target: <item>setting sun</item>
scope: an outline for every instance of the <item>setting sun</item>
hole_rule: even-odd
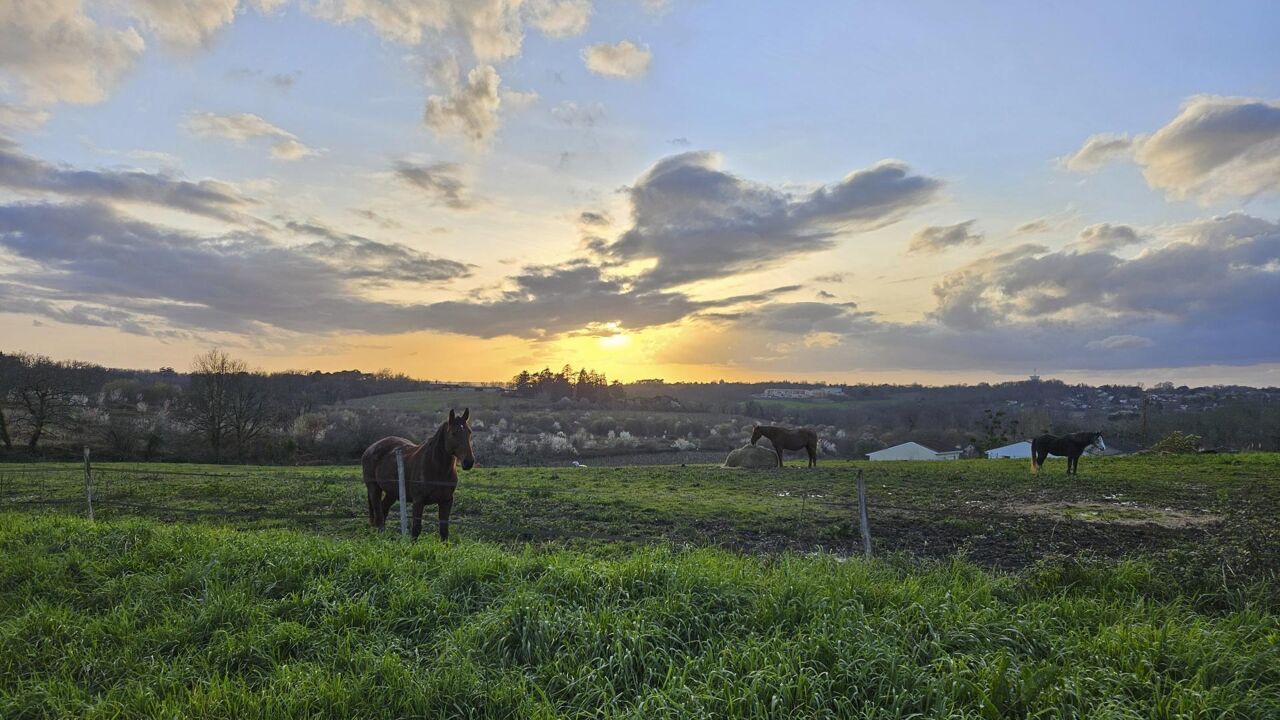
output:
[[[614,349],[626,346],[630,343],[631,339],[627,334],[619,333],[614,335],[601,337],[598,340],[601,347],[610,349]]]

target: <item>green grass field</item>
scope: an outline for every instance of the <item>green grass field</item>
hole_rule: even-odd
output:
[[[1060,462],[1035,479],[1023,462],[825,463],[817,470],[729,471],[711,467],[479,468],[462,476],[453,544],[427,536],[414,545],[368,530],[357,469],[103,464],[95,470],[96,523],[83,519],[83,470],[76,466],[0,466],[0,717],[959,717],[1274,718],[1280,714],[1280,457],[1259,455],[1084,459],[1080,477],[1065,478]],[[858,558],[853,475],[866,472],[877,559]]]

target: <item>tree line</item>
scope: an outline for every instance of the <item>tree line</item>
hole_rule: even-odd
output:
[[[624,400],[626,395],[623,385],[617,381],[609,382],[606,375],[584,367],[576,372],[567,364],[558,372],[553,372],[547,367],[535,372],[523,370],[512,378],[510,392],[518,397],[531,398],[542,398],[556,401],[563,398],[598,403]]]

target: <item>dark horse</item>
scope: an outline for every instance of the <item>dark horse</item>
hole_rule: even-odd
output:
[[[754,445],[762,436],[769,439],[778,457],[778,466],[783,467],[783,450],[806,450],[809,458],[808,467],[816,467],[817,441],[817,433],[809,428],[793,429],[775,426],[764,426],[756,425],[753,430],[750,444]]]
[[[474,464],[468,408],[458,417],[451,408],[448,418],[427,441],[419,445],[400,437],[386,437],[372,444],[362,455],[363,478],[367,488],[370,524],[380,530],[384,529],[387,513],[398,500],[398,473],[395,451],[402,448],[405,476],[406,498],[412,502],[412,538],[416,540],[420,533],[424,507],[428,504],[438,504],[439,535],[442,540],[448,540],[449,517],[458,480],[456,465],[460,461],[464,470],[470,470]]]
[[[1087,448],[1093,447],[1102,452],[1106,449],[1101,432],[1080,432],[1060,437],[1046,434],[1037,437],[1032,440],[1031,452],[1032,472],[1036,475],[1049,454],[1066,457],[1068,461],[1067,474],[1078,474],[1078,460]]]

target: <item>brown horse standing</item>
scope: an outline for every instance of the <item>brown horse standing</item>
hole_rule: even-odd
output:
[[[783,467],[783,450],[795,451],[803,449],[807,451],[809,460],[808,467],[816,467],[817,441],[817,435],[815,431],[807,428],[794,429],[775,426],[764,426],[756,425],[753,430],[750,444],[755,445],[760,437],[765,437],[769,439],[778,457],[778,466]]]
[[[451,408],[447,421],[441,425],[430,439],[419,446],[402,437],[386,437],[372,444],[362,455],[363,478],[367,488],[370,524],[382,531],[384,527],[388,511],[398,500],[398,471],[394,450],[402,448],[405,473],[406,498],[412,502],[412,524],[411,537],[416,540],[420,534],[423,510],[426,504],[438,504],[439,535],[442,540],[448,540],[449,517],[458,480],[456,465],[460,461],[464,470],[470,470],[474,464],[468,408],[458,417]]]

